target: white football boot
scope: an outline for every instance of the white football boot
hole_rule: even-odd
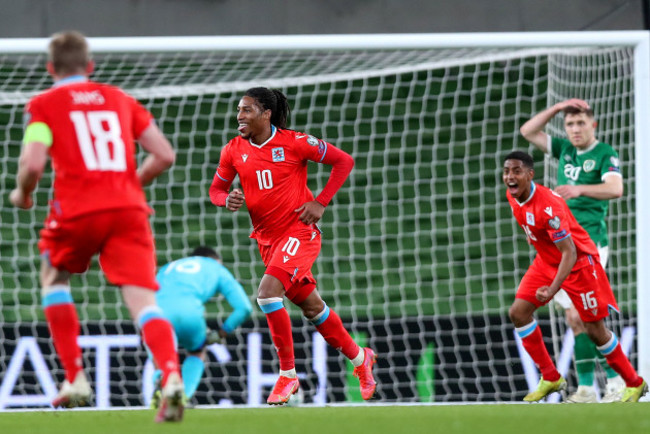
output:
[[[91,403],[92,390],[84,372],[80,370],[71,384],[68,380],[64,381],[59,392],[52,402],[52,406],[56,408],[60,407],[69,408],[89,406]]]

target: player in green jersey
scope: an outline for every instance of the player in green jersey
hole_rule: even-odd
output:
[[[558,160],[558,175],[556,192],[564,198],[578,222],[586,230],[599,249],[601,264],[605,267],[608,259],[609,247],[606,222],[609,200],[621,197],[623,193],[623,180],[620,169],[618,154],[610,145],[597,140],[595,136],[596,123],[593,111],[586,101],[578,99],[568,99],[552,106],[534,116],[520,128],[521,135],[539,149]],[[560,291],[555,298],[556,303],[564,308],[567,322],[574,334],[575,340],[574,352],[578,386],[577,391],[568,397],[567,402],[598,402],[598,397],[593,386],[595,365],[594,360],[600,355],[588,337],[584,326],[575,308],[564,291]],[[603,360],[599,360],[608,375],[605,393],[600,402],[619,402],[625,383]],[[564,112],[564,123],[567,139],[550,136],[543,131],[548,122],[560,112]]]

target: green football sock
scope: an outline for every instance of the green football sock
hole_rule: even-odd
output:
[[[594,351],[596,350],[595,346],[586,333],[581,333],[575,337],[574,352],[576,371],[579,386],[593,386],[594,378],[594,371],[595,367],[594,360]]]

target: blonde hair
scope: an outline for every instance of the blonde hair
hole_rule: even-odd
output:
[[[84,35],[76,31],[65,31],[53,35],[49,44],[49,61],[51,61],[55,72],[59,75],[68,75],[85,72],[87,66],[90,60],[90,55],[87,41]]]

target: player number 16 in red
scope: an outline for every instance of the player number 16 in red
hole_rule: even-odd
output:
[[[585,310],[597,308],[598,304],[597,299],[593,297],[594,293],[594,291],[590,291],[588,292],[580,295],[582,299],[583,305]]]

